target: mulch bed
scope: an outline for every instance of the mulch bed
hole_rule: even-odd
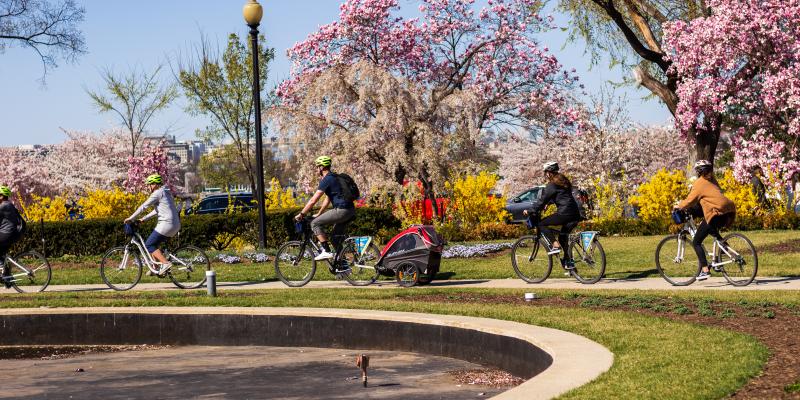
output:
[[[768,245],[764,246],[759,246],[759,252],[778,254],[800,253],[800,240],[791,240],[782,242]]]
[[[488,386],[497,388],[500,387],[514,387],[524,382],[524,379],[516,377],[509,373],[498,369],[472,369],[468,370],[455,370],[447,372],[460,384]]]
[[[786,389],[800,381],[800,308],[790,307],[768,303],[726,302],[683,299],[636,297],[604,297],[588,295],[561,297],[546,297],[526,303],[520,296],[471,294],[443,294],[416,296],[412,298],[397,297],[402,300],[453,303],[489,303],[522,304],[536,306],[578,307],[600,309],[612,309],[629,312],[634,312],[681,321],[717,327],[750,335],[756,338],[769,348],[770,354],[761,374],[753,379],[730,397],[734,399],[800,399],[800,391]]]

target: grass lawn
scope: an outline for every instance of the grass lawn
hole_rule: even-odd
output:
[[[643,237],[602,237],[601,242],[605,250],[607,258],[606,279],[627,279],[659,276],[655,268],[654,257],[655,248],[663,236],[645,236]],[[781,243],[796,241],[798,236],[796,231],[752,231],[746,233],[758,250],[759,262],[758,276],[800,276],[800,242],[795,246],[780,246]],[[490,257],[443,259],[438,279],[487,279],[516,278],[512,268],[508,251]],[[102,284],[99,274],[99,256],[75,260],[50,260],[54,270],[51,284]],[[215,260],[212,267],[217,271],[218,281],[254,281],[275,280],[274,267],[272,262],[257,264],[248,262],[237,264],[225,264]],[[319,263],[315,280],[332,280],[333,276],[327,270],[324,263]],[[551,278],[565,278],[555,267]],[[142,282],[160,282],[159,278],[143,277]],[[268,254],[275,254],[273,249]]]
[[[611,370],[589,384],[565,394],[563,398],[597,399],[620,398],[662,399],[715,398],[726,397],[759,373],[768,356],[766,347],[750,336],[722,329],[688,323],[627,311],[614,311],[593,306],[567,307],[521,303],[489,303],[480,301],[448,302],[448,298],[455,296],[521,296],[520,290],[454,290],[423,288],[408,290],[319,289],[221,292],[218,298],[209,298],[199,291],[170,291],[123,293],[97,292],[45,293],[30,295],[0,295],[0,307],[149,306],[282,306],[356,308],[466,315],[509,320],[561,329],[583,335],[608,347],[616,356]],[[666,292],[641,296],[637,292],[601,291],[586,298],[618,305],[623,298],[626,302],[669,301],[667,306],[677,311],[680,304],[721,300],[716,293],[675,294],[669,298]],[[791,294],[757,293],[759,297],[741,294],[746,299],[791,303]],[[542,291],[543,297],[568,299],[581,294],[573,291]]]

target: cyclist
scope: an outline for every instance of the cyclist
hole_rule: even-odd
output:
[[[299,214],[295,217],[298,221],[302,220],[312,209],[323,195],[326,195],[318,212],[313,215],[314,218],[311,223],[311,229],[318,239],[323,251],[314,258],[318,261],[333,258],[335,256],[323,228],[328,225],[333,225],[333,236],[341,235],[347,222],[353,219],[355,215],[355,206],[353,201],[344,197],[343,191],[339,180],[331,170],[332,158],[324,155],[317,158],[314,163],[321,180],[316,191]],[[326,208],[332,204],[333,209],[325,213]]]
[[[577,226],[581,219],[579,207],[573,196],[571,183],[565,175],[559,172],[559,166],[557,162],[549,162],[542,165],[545,175],[549,182],[539,198],[530,210],[524,210],[524,215],[537,215],[539,230],[554,244],[548,255],[557,254],[563,249],[565,254],[561,261],[564,268],[568,270],[574,269],[574,263],[568,250],[568,241],[570,232]],[[546,206],[551,203],[556,204],[556,213],[542,219],[538,218]],[[558,241],[553,241],[553,231],[548,227],[557,225],[561,226],[558,237]]]
[[[8,274],[5,268],[5,257],[10,247],[22,237],[26,227],[26,223],[10,199],[12,193],[9,187],[4,185],[0,185],[0,267],[2,267],[2,275],[4,276]],[[11,286],[10,281],[3,280],[7,288]]]
[[[719,230],[732,224],[735,219],[736,206],[734,202],[723,195],[722,191],[714,176],[712,164],[706,160],[698,160],[693,167],[698,177],[694,182],[687,198],[678,204],[675,208],[686,211],[699,203],[704,220],[698,227],[692,243],[701,267],[701,273],[696,277],[698,281],[706,280],[710,275],[706,253],[702,246],[703,241],[709,234],[721,242],[724,242]]]
[[[179,214],[176,208],[174,199],[168,187],[164,186],[162,176],[158,174],[153,174],[144,179],[152,195],[129,217],[125,221],[126,224],[133,222],[135,218],[147,209],[153,206],[154,210],[140,219],[139,221],[143,222],[155,216],[158,216],[158,222],[154,230],[146,240],[145,245],[148,251],[161,266],[157,275],[163,275],[173,266],[167,260],[159,247],[163,242],[177,234],[181,226]]]

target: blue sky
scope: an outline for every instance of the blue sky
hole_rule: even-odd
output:
[[[246,36],[247,30],[240,11],[246,0],[144,0],[134,1],[78,0],[86,9],[86,19],[82,26],[89,52],[74,65],[62,63],[48,72],[46,86],[40,84],[42,69],[40,61],[32,49],[12,48],[0,55],[0,146],[57,143],[63,141],[65,135],[58,129],[99,131],[114,126],[117,122],[112,114],[99,114],[93,107],[84,89],[99,89],[101,85],[100,71],[107,68],[123,72],[134,66],[149,70],[197,42],[201,31],[223,47],[226,35],[233,31]],[[339,0],[260,0],[266,12],[260,29],[266,35],[268,44],[276,49],[276,59],[271,66],[270,87],[288,76],[290,66],[285,55],[286,49],[304,38],[319,26],[337,19]],[[618,70],[609,71],[605,62],[591,69],[582,43],[570,44],[563,48],[567,34],[557,30],[542,36],[542,43],[552,49],[566,69],[575,68],[590,93],[599,89],[606,80],[620,81],[622,72]],[[203,117],[185,114],[183,100],[179,100],[168,110],[157,116],[150,125],[150,130],[159,131],[171,125],[178,139],[191,140],[196,129],[209,124]],[[671,121],[665,107],[654,100],[640,100],[648,93],[643,89],[630,88],[622,91],[628,94],[631,116],[635,121],[645,124],[662,124]],[[401,5],[416,7],[413,0],[400,0]],[[556,15],[557,22],[563,27],[566,23],[565,16]],[[161,78],[171,79],[171,72],[166,68]]]

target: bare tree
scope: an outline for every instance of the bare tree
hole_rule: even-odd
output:
[[[131,69],[128,73],[118,75],[108,69],[102,72],[106,94],[85,90],[100,112],[113,112],[118,116],[129,133],[130,141],[130,154],[133,158],[148,124],[156,113],[165,109],[180,95],[174,83],[163,85],[157,79],[162,66],[158,66],[150,75],[135,68]]]
[[[85,9],[77,6],[73,0],[65,0],[52,3],[46,0],[0,0],[0,54],[7,48],[16,45],[32,48],[40,57],[43,65],[42,81],[44,81],[48,68],[57,66],[56,60],[62,58],[69,62],[74,62],[77,57],[85,53],[86,49],[83,34],[78,28],[78,24],[84,20]]]

